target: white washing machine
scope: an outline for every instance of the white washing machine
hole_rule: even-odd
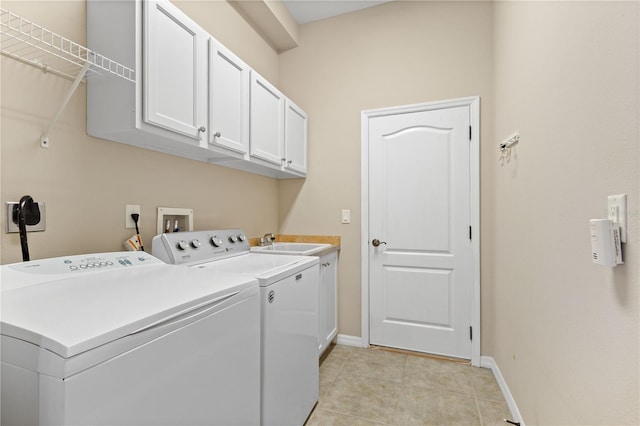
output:
[[[1,413],[3,425],[250,425],[259,423],[260,383],[259,290],[257,280],[239,275],[214,277],[199,269],[167,265],[146,253],[122,252],[63,257],[2,266],[1,337]]]
[[[152,253],[160,259],[170,263],[208,271],[214,278],[218,274],[236,274],[240,276],[257,278],[260,288],[261,340],[261,424],[270,426],[303,425],[318,400],[319,390],[318,335],[318,289],[319,273],[318,258],[305,256],[275,256],[250,252],[249,244],[243,232],[238,229],[172,233],[156,236],[152,243]]]

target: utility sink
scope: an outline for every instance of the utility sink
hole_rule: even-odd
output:
[[[251,247],[251,251],[278,254],[301,255],[314,255],[323,251],[331,246],[331,244],[309,243],[276,242],[267,246]]]

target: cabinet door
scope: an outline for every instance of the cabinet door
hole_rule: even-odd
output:
[[[290,100],[286,98],[285,119],[285,167],[298,172],[307,174],[307,117],[305,112]]]
[[[283,152],[284,136],[284,95],[258,74],[252,71],[251,75],[250,136],[250,155],[276,165],[280,166],[284,158]]]
[[[319,325],[320,355],[326,349],[337,334],[337,274],[338,252],[333,252],[320,258],[321,272],[320,282]]]
[[[160,0],[144,1],[144,31],[143,45],[144,59],[143,74],[144,122],[164,128],[199,140],[206,129],[207,86],[206,65],[206,33],[186,15],[168,1]]]
[[[210,145],[221,147],[243,153],[249,153],[249,103],[250,69],[244,62],[215,40],[210,37],[209,42],[209,129],[208,141]]]

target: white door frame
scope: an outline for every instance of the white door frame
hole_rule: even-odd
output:
[[[370,308],[369,301],[369,175],[369,119],[377,117],[465,106],[470,108],[471,137],[470,144],[470,212],[472,231],[472,272],[473,278],[471,324],[473,328],[473,335],[471,353],[471,363],[475,366],[480,366],[480,343],[481,339],[480,320],[480,204],[479,199],[480,187],[479,126],[480,96],[469,97],[411,105],[362,111],[361,116],[361,284],[362,336],[361,345],[366,348],[370,346],[369,327]]]

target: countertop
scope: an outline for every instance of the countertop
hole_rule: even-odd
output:
[[[311,243],[331,244],[331,247],[313,255],[317,256],[322,256],[329,253],[340,250],[341,236],[306,235],[285,235],[277,234],[275,241],[278,242]],[[249,241],[251,246],[258,246],[260,241],[260,236],[255,238],[250,238]]]

